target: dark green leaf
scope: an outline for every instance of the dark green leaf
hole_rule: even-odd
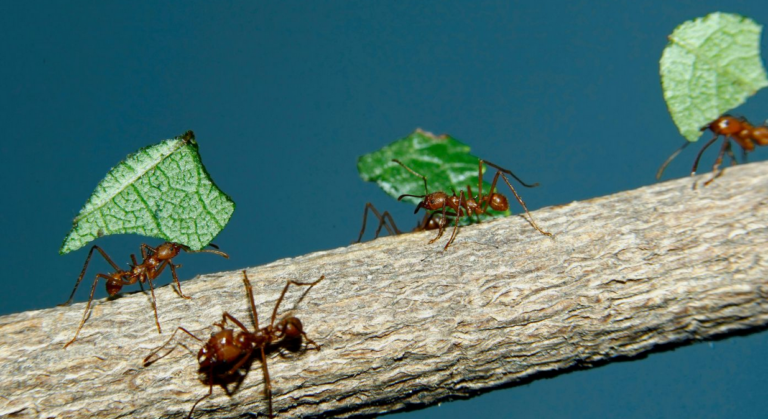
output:
[[[421,178],[412,174],[391,159],[398,159],[416,172],[426,177],[428,181],[428,192],[443,191],[449,194],[453,192],[467,191],[469,185],[475,197],[478,192],[478,157],[469,154],[470,147],[447,135],[436,136],[419,130],[377,151],[361,156],[358,160],[358,172],[363,180],[375,182],[388,194],[396,199],[403,194],[425,195],[424,183]],[[407,197],[402,200],[415,205],[422,200],[418,198]],[[491,183],[483,181],[483,194],[490,192]],[[508,187],[500,179],[496,189]],[[494,214],[497,215],[509,215],[508,211]],[[483,174],[488,170],[484,164]],[[499,191],[506,194],[510,191]]]

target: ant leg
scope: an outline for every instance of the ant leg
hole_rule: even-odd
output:
[[[231,321],[234,323],[244,331],[250,333],[250,331],[236,318],[227,312],[224,312],[222,316],[222,323],[218,325],[224,329],[225,324],[227,320]]]
[[[444,248],[444,252],[446,250],[454,240],[456,236],[458,229],[459,219],[458,215],[455,219],[455,223],[453,231],[451,236]],[[460,191],[459,197],[458,208],[461,209],[461,205],[464,197],[464,191]],[[444,217],[445,216],[445,212],[444,211],[443,216]],[[460,209],[459,212],[460,214]]]
[[[245,270],[243,270],[243,281],[245,285],[247,293],[248,293],[252,316],[254,322],[255,330],[259,331],[259,325],[257,312],[255,306],[252,288],[250,282],[248,278]]]
[[[397,163],[408,171],[414,175],[422,178],[424,183],[425,189],[425,195],[429,194],[427,185],[427,181],[426,177],[416,172],[397,159],[393,159],[392,161]],[[412,196],[410,195],[402,195],[405,196]],[[398,199],[399,201],[402,196]]]
[[[488,198],[483,204],[482,209],[484,212],[488,210],[487,209],[490,203],[490,201],[496,187],[501,172],[497,170],[496,174],[495,174],[492,182],[490,191],[488,195],[487,194]]]
[[[264,346],[261,346],[260,348],[262,360],[262,368],[264,376],[265,384],[265,395],[268,401],[268,417],[273,419],[272,395],[272,391],[271,382],[268,370],[267,364],[267,360],[265,354]]]
[[[99,273],[96,276],[93,283],[88,302],[85,309],[80,323],[73,338],[64,346],[65,349],[71,344],[75,341],[86,320],[91,307],[91,305],[99,277],[108,280],[113,279],[109,276],[104,274]]]
[[[542,234],[548,236],[552,236],[552,233],[547,232],[543,230],[537,225],[524,202],[513,187],[506,177],[502,174],[501,176],[505,182],[509,187],[513,193],[517,200],[521,205],[525,211],[528,216],[528,220],[531,225]]]
[[[112,267],[118,272],[122,272],[122,269],[110,258],[106,252],[102,250],[98,245],[94,245],[90,250],[80,274],[77,280],[73,290],[69,298],[66,302],[59,305],[60,306],[66,306],[70,304],[73,299],[77,289],[85,274],[94,250],[97,250]]]
[[[288,280],[273,310],[270,327],[274,327],[274,323],[278,309],[288,289],[291,284],[298,286],[308,286],[309,288],[307,292],[313,287],[324,279],[324,275],[321,275],[318,279],[312,282],[308,283],[300,282],[292,280]]]
[[[430,244],[434,243],[436,241],[443,235],[446,223],[442,221],[439,224],[438,232],[437,236],[428,242]],[[444,220],[446,216],[447,206],[447,205],[442,208],[441,218]],[[461,212],[461,208],[459,205],[459,209],[458,213],[460,214]],[[457,215],[457,219],[459,218]]]
[[[697,156],[694,162],[691,173],[691,176],[694,176],[696,172],[700,159],[706,149],[714,143],[719,137],[719,135],[716,135],[715,137],[705,144],[697,155]]]
[[[478,202],[482,202],[483,195],[482,191],[483,175],[483,160],[481,159],[479,160],[478,177],[478,190],[479,192],[477,200]],[[489,196],[493,194],[493,185],[490,192],[489,191]],[[471,191],[470,193],[470,199],[472,196]],[[483,208],[483,211],[485,211],[485,208]],[[469,190],[469,184],[468,187],[468,192]]]
[[[192,407],[187,417],[187,419],[191,419],[193,413],[196,407],[200,402],[209,397],[212,395],[213,383],[214,376],[213,373],[213,368],[212,365],[208,373],[209,379],[209,390],[208,394],[197,400],[193,406]]]
[[[151,278],[147,277],[147,282],[149,283],[151,294],[152,300],[152,304],[154,312],[156,323],[158,329],[158,333],[162,333],[161,329],[157,312],[156,304],[156,300],[154,292],[154,288],[153,283]]]
[[[729,141],[726,151],[725,151],[728,156],[730,160],[730,166],[733,166],[738,164],[737,158],[736,158],[735,154],[732,149],[731,143]],[[746,157],[746,150],[742,148],[743,156],[745,159]]]
[[[727,136],[722,146],[721,147],[717,157],[713,166],[713,176],[708,180],[704,183],[704,187],[708,185],[724,173],[724,169],[720,170],[719,167],[722,162],[723,157],[727,150],[730,150],[730,142]]]
[[[379,224],[375,234],[375,238],[377,238],[380,232],[382,227],[386,227],[386,228],[390,235],[401,234],[401,233],[397,228],[394,221],[389,213],[385,211],[384,215],[380,214],[372,203],[368,202],[365,206],[363,219],[363,223],[360,231],[358,239],[353,243],[360,243],[364,233],[367,221],[367,217],[369,209],[373,212],[374,216],[376,216],[379,221]],[[390,223],[394,228],[394,232],[387,223],[387,217],[389,217]]]
[[[186,333],[193,338],[201,342],[203,342],[202,340],[184,328],[182,327],[178,327],[167,341],[162,345],[158,347],[154,350],[144,359],[143,364],[146,367],[170,354],[174,350],[172,349],[165,354],[161,356],[154,360],[150,361],[150,358],[157,354],[160,350],[166,346],[171,343],[175,336],[178,331],[180,330]]]
[[[403,233],[398,229],[392,216],[387,210],[382,214],[382,218],[377,229],[375,233],[375,237],[378,237],[383,226],[387,229],[390,235],[398,235]],[[387,220],[389,220],[389,227],[387,224]],[[394,231],[390,230],[390,225]]]
[[[663,163],[657,171],[656,176],[656,180],[659,181],[663,173],[672,160],[690,144],[692,144],[688,141],[685,141],[685,143],[670,155]]]
[[[141,247],[141,251],[143,260],[146,260],[149,254],[156,254],[157,252],[157,248],[154,248],[142,242]]]
[[[175,265],[171,263],[169,263],[170,261],[166,261],[170,266],[173,278],[177,286],[177,290],[179,295],[183,298],[187,299],[191,299],[191,297],[184,295],[181,289],[180,281],[179,280],[177,275],[176,270],[177,265]]]

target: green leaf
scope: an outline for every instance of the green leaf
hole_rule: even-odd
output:
[[[662,55],[660,62],[660,70],[663,93],[670,113],[681,134],[689,141],[696,141],[701,134],[701,129],[726,112],[742,104],[746,99],[768,84],[760,55],[760,38],[762,27],[750,19],[738,15],[717,12],[679,25],[669,37],[669,42]]]
[[[167,140],[158,144],[140,149],[115,166],[98,185],[74,221],[73,226],[59,251],[60,255],[71,252],[104,235],[133,233],[157,238],[185,245],[194,250],[202,249],[222,230],[229,220],[235,208],[234,202],[215,185],[203,166],[193,132],[189,131],[183,136]]]
[[[394,142],[377,151],[361,156],[358,160],[358,172],[363,180],[377,183],[384,191],[395,199],[404,194],[425,195],[424,183],[421,178],[412,174],[391,159],[398,159],[413,170],[427,178],[429,192],[444,191],[450,195],[454,190],[457,194],[463,189],[466,194],[467,186],[471,186],[473,194],[477,194],[479,158],[470,154],[470,147],[447,135],[436,136],[418,129],[410,135]],[[403,200],[415,205],[422,200],[406,196]],[[483,181],[483,191],[486,195],[490,191],[491,183]],[[494,212],[494,215],[509,215],[509,211],[504,212]],[[504,185],[501,179],[496,189]],[[484,164],[483,174],[488,170]]]

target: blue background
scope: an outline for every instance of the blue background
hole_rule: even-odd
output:
[[[0,93],[0,168],[4,200],[0,216],[2,265],[0,314],[50,307],[67,299],[87,250],[61,256],[56,253],[77,212],[105,173],[130,152],[193,128],[207,169],[238,206],[228,228],[214,241],[233,256],[229,262],[210,255],[182,255],[182,277],[267,263],[277,259],[347,245],[357,234],[365,201],[394,212],[402,227],[413,225],[412,206],[395,203],[373,184],[363,183],[356,174],[356,159],[417,129],[450,134],[472,146],[474,154],[508,167],[540,188],[522,191],[531,209],[599,196],[651,184],[659,164],[683,141],[666,110],[659,83],[658,62],[668,34],[683,21],[719,10],[741,13],[768,24],[768,8],[764,1],[657,1],[567,2],[342,2],[218,3],[186,2],[1,2],[0,7]],[[404,415],[414,417],[750,417],[768,411],[767,332],[653,354],[645,359],[571,373]],[[122,264],[144,239],[125,235],[97,241]],[[768,93],[761,92],[735,112],[758,122],[768,117]],[[695,154],[692,147],[668,168],[666,178],[686,176]],[[106,263],[96,262],[91,272],[111,270]],[[765,159],[766,151],[757,149],[751,159]],[[701,166],[708,167],[713,158],[710,152]],[[85,301],[87,285],[75,299]]]

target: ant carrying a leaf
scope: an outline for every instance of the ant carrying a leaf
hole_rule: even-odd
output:
[[[527,214],[529,223],[540,233],[549,236],[553,235],[541,229],[534,221],[527,207],[505,175],[510,175],[522,185],[529,188],[538,186],[538,183],[530,185],[524,182],[510,171],[488,161],[479,160],[478,179],[478,195],[476,196],[472,193],[471,186],[467,185],[467,194],[462,189],[457,196],[455,190],[450,196],[444,191],[429,192],[426,177],[416,172],[397,159],[391,160],[397,163],[414,175],[423,179],[425,190],[425,195],[418,195],[404,194],[398,197],[398,201],[405,197],[414,197],[423,199],[416,207],[415,213],[422,208],[433,213],[439,213],[441,217],[437,222],[438,235],[428,243],[433,243],[441,237],[450,218],[454,217],[454,228],[451,236],[444,248],[445,251],[455,239],[461,216],[470,218],[474,215],[479,223],[479,216],[486,213],[489,207],[496,211],[505,211],[509,209],[507,197],[495,190],[499,177],[503,179]],[[483,167],[484,163],[497,170],[493,179],[489,193],[485,196],[482,191],[483,177]]]
[[[149,284],[156,324],[159,334],[161,330],[157,312],[153,281],[163,272],[166,267],[170,267],[174,281],[178,287],[177,292],[182,297],[188,299],[182,292],[180,283],[175,268],[182,266],[173,264],[173,259],[182,251],[190,253],[211,253],[219,255],[225,258],[230,258],[227,254],[218,250],[217,246],[210,244],[215,249],[209,249],[194,251],[183,245],[171,242],[167,242],[153,248],[146,244],[141,245],[142,262],[138,263],[135,255],[131,255],[132,264],[129,270],[123,270],[115,263],[103,249],[96,245],[92,246],[73,290],[68,300],[62,306],[69,305],[72,301],[77,289],[85,274],[94,251],[98,251],[107,262],[116,270],[109,274],[98,273],[93,282],[88,302],[84,311],[82,319],[74,336],[65,346],[65,349],[76,340],[87,318],[99,278],[106,280],[106,289],[109,296],[113,296],[119,292],[123,286],[135,284],[136,282]]]
[[[742,148],[744,161],[746,161],[747,153],[753,151],[756,145],[764,146],[768,144],[768,125],[755,126],[743,118],[737,118],[730,115],[723,115],[701,129],[701,131],[711,130],[715,136],[704,145],[697,155],[691,171],[691,176],[695,175],[700,160],[705,150],[713,144],[720,136],[725,137],[713,166],[713,176],[705,182],[704,186],[708,185],[724,173],[724,169],[719,168],[726,153],[730,156],[732,165],[736,160],[731,147],[731,139]],[[657,171],[656,180],[660,179],[665,169],[676,156],[691,143],[687,141],[666,160]]]

